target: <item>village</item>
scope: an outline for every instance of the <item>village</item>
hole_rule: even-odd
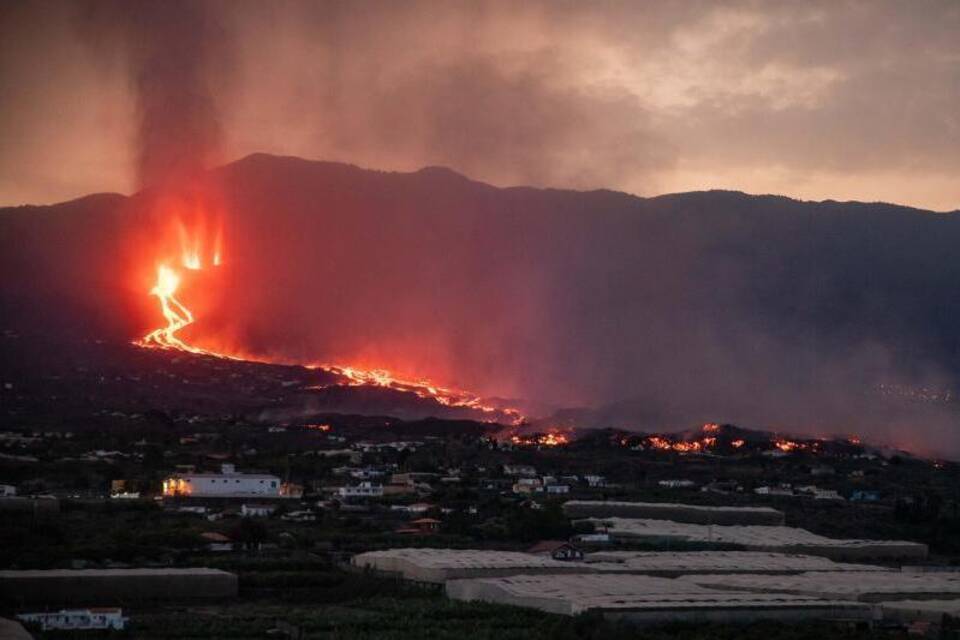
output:
[[[0,431],[0,454],[4,459],[1,593],[5,616],[43,634],[66,629],[96,633],[144,633],[195,600],[215,607],[311,597],[319,581],[366,581],[366,588],[460,606],[520,606],[549,615],[599,614],[611,624],[656,624],[713,601],[695,621],[706,623],[800,620],[810,624],[840,620],[853,628],[921,631],[931,637],[952,631],[960,599],[956,465],[855,447],[826,455],[809,451],[758,451],[728,455],[625,444],[621,433],[602,430],[568,442],[545,444],[543,438],[497,439],[483,425],[433,419],[407,421],[331,414],[308,421],[226,424],[200,415],[179,417],[161,433],[145,418],[111,415],[124,430]],[[264,614],[258,622],[293,637],[309,637],[311,623]],[[707,579],[722,574],[769,577],[769,583],[745,583],[742,590]],[[735,428],[705,425],[711,433]],[[816,575],[833,577],[807,587]],[[882,588],[868,576],[883,575]]]
[[[443,636],[449,618],[509,637],[557,637],[573,617],[579,638],[630,637],[637,625],[705,625],[729,636],[775,638],[780,633],[845,634],[852,638],[915,632],[934,637],[955,632],[960,570],[960,468],[954,463],[860,441],[852,435],[807,439],[711,422],[679,432],[573,428],[551,423],[499,424],[468,408],[444,406],[409,389],[340,383],[330,371],[167,353],[120,345],[84,343],[69,349],[31,345],[32,358],[17,356],[28,336],[7,332],[2,342],[7,367],[0,393],[0,617],[35,637],[170,637],[172,628],[191,637],[327,637],[337,629],[361,635],[380,629],[404,637]]]

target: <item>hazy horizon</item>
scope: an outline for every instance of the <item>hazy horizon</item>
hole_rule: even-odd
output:
[[[456,173],[471,181],[489,185],[498,188],[526,188],[581,192],[608,190],[643,199],[652,199],[692,193],[727,192],[738,193],[751,197],[784,197],[794,201],[813,204],[831,202],[846,204],[875,204],[897,206],[937,214],[953,214],[960,213],[960,208],[949,210],[936,210],[899,202],[860,200],[844,200],[828,197],[813,199],[800,198],[780,193],[751,192],[740,189],[730,189],[719,187],[711,187],[651,194],[642,194],[614,188],[601,186],[589,188],[580,188],[557,186],[539,186],[520,183],[514,184],[495,184],[479,179],[450,167],[439,165],[425,165],[407,170],[390,170],[341,160],[322,158],[310,158],[256,151],[221,163],[208,169],[215,170],[242,161],[252,156],[263,155],[301,160],[307,162],[337,164],[354,167],[360,170],[404,174],[410,174],[433,168],[447,169]],[[0,203],[0,208],[14,208],[24,206],[53,206],[96,195],[118,195],[127,198],[134,197],[150,186],[139,189],[135,189],[128,192],[109,190],[96,190],[65,199],[46,202],[32,202]]]

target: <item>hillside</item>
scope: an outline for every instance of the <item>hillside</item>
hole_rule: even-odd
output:
[[[227,246],[224,269],[207,280],[192,337],[200,342],[241,344],[245,350],[293,362],[355,363],[425,376],[491,396],[521,398],[540,416],[561,408],[594,424],[650,429],[718,421],[812,432],[866,431],[905,447],[960,446],[955,395],[960,377],[960,262],[954,256],[960,237],[960,217],[882,204],[809,202],[729,192],[699,192],[644,199],[617,192],[493,188],[440,167],[395,174],[258,154],[212,171],[205,179],[224,201]],[[3,326],[23,326],[76,336],[136,337],[157,324],[157,311],[141,274],[154,268],[149,240],[162,194],[147,192],[128,198],[105,194],[49,207],[22,207],[0,211],[0,298]]]

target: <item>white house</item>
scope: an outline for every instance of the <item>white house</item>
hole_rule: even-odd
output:
[[[370,480],[382,477],[387,473],[385,471],[371,467],[352,469],[349,472],[354,479],[363,480]]]
[[[18,614],[17,618],[24,622],[38,624],[42,631],[55,630],[67,630],[124,629],[128,618],[123,617],[121,608],[94,608],[92,609],[60,610],[59,612],[49,612]]]
[[[780,496],[785,497],[791,497],[795,495],[793,489],[788,486],[773,487],[767,486],[761,486],[754,489],[754,493],[758,495]]]
[[[534,467],[527,465],[518,465],[507,464],[503,465],[503,474],[510,476],[519,476],[532,477],[537,475],[536,469]]]
[[[606,477],[599,475],[584,475],[584,479],[590,487],[602,487],[606,485]]]
[[[690,488],[696,485],[692,480],[678,480],[674,479],[672,480],[660,480],[658,483],[659,486],[667,488]]]
[[[4,484],[0,484],[0,497],[12,497],[17,495],[16,487],[12,485]]]
[[[383,485],[365,481],[355,486],[343,486],[338,489],[339,496],[344,498],[359,497],[382,497],[384,493]]]
[[[281,482],[278,477],[267,474],[248,474],[235,472],[233,465],[223,464],[221,473],[192,473],[176,474],[163,481],[163,496],[216,497],[236,497],[255,496],[280,497]]]

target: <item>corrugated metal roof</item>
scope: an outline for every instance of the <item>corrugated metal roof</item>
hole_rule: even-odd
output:
[[[942,599],[960,599],[960,575],[941,573],[926,573],[922,574],[894,572],[883,573],[849,572],[827,574],[821,572],[790,575],[689,575],[679,579],[709,588],[745,590],[756,592],[774,591],[813,596],[874,601],[906,599],[912,597],[934,597]]]

